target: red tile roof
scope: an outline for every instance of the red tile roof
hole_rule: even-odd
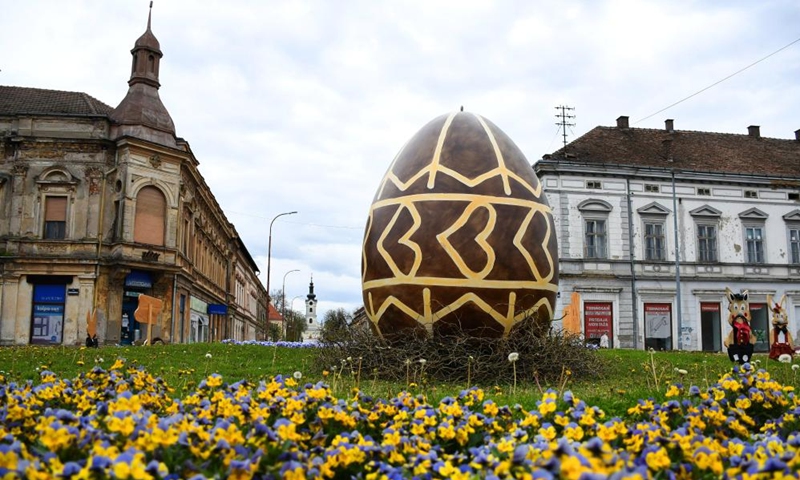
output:
[[[796,140],[768,138],[746,135],[691,131],[670,131],[653,129],[608,127],[598,126],[572,142],[563,148],[544,158],[545,163],[561,160],[583,164],[602,164],[649,167],[693,171],[800,178],[800,141]]]
[[[39,114],[77,115],[108,116],[114,109],[85,93],[50,90],[24,87],[8,86],[0,86],[0,115]]]
[[[268,320],[271,321],[283,322],[283,317],[278,311],[273,304],[269,304],[269,311]]]

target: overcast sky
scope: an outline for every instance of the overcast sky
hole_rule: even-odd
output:
[[[351,310],[361,305],[360,250],[367,213],[378,184],[398,149],[429,120],[462,106],[491,120],[517,143],[531,163],[561,146],[555,106],[573,106],[576,126],[568,130],[570,140],[599,125],[612,126],[619,115],[629,115],[633,127],[662,128],[664,119],[674,118],[676,129],[747,134],[748,125],[760,125],[763,137],[792,138],[800,123],[800,41],[706,91],[646,120],[642,119],[729,76],[800,38],[800,4],[799,0],[763,1],[438,1],[251,1],[155,0],[151,29],[161,43],[160,96],[176,124],[177,135],[187,140],[200,163],[200,171],[266,277],[269,222],[278,214],[296,209],[297,215],[279,217],[272,229],[271,290],[281,287],[285,277],[287,300],[306,295],[312,273],[321,313],[339,306]],[[85,92],[115,108],[124,97],[130,72],[130,49],[146,27],[149,0],[0,0],[3,21],[0,30],[0,84]]]

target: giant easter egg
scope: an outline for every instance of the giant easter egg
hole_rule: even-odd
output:
[[[365,310],[374,330],[385,337],[412,334],[453,333],[460,330],[476,336],[500,337],[509,334],[514,326],[530,316],[549,323],[554,310],[558,279],[558,256],[553,218],[541,185],[524,155],[509,137],[490,121],[478,115],[462,111],[441,116],[431,121],[412,137],[397,155],[380,183],[369,212],[362,251],[362,287]]]

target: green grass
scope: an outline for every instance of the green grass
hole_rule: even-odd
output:
[[[240,346],[215,343],[211,344],[163,345],[139,347],[105,347],[97,349],[70,347],[0,347],[0,371],[10,381],[38,380],[39,371],[45,368],[64,378],[73,378],[97,365],[107,369],[120,357],[127,359],[127,365],[142,365],[150,372],[163,378],[174,390],[174,396],[181,396],[191,391],[206,376],[217,372],[229,383],[241,380],[255,382],[278,374],[290,375],[299,370],[303,375],[303,381],[315,382],[321,380],[331,385],[338,396],[349,396],[353,387],[358,387],[367,394],[385,397],[392,396],[404,389],[427,395],[430,402],[436,402],[443,397],[457,394],[466,384],[428,383],[424,378],[415,378],[417,385],[409,388],[405,382],[388,382],[377,380],[371,372],[358,372],[357,363],[324,376],[314,362],[315,350],[266,347],[251,345]],[[696,352],[651,352],[626,350],[606,350],[598,352],[605,365],[604,374],[595,379],[575,379],[565,374],[557,383],[539,385],[531,378],[518,378],[517,385],[482,385],[488,397],[500,404],[512,405],[518,403],[531,410],[541,397],[541,390],[552,388],[558,391],[570,390],[579,398],[606,411],[611,416],[621,415],[639,399],[648,398],[663,402],[668,385],[679,382],[685,386],[696,385],[702,389],[716,382],[720,375],[730,371],[732,365],[725,354],[712,354]],[[759,368],[766,368],[782,383],[800,387],[800,380],[791,365],[768,361],[766,354],[755,355]],[[676,369],[686,370],[686,374],[678,373]]]

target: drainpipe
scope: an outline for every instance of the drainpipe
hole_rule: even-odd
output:
[[[0,262],[0,325],[4,324],[3,323],[4,295],[5,275],[5,262]]]
[[[632,308],[633,324],[634,346],[635,350],[639,348],[638,309],[636,290],[635,256],[634,251],[633,221],[633,217],[630,185],[629,178],[626,178],[626,193],[628,213],[629,241],[629,257],[631,273],[631,290]]]
[[[173,292],[172,315],[170,343],[175,343],[175,326],[177,318],[176,314],[177,308],[177,274],[173,274]]]
[[[97,235],[96,266],[95,284],[93,300],[93,310],[97,309],[97,300],[99,287],[100,265],[100,258],[103,241],[103,223],[105,199],[106,185],[107,176],[117,170],[118,156],[118,152],[115,151],[115,166],[111,169],[103,173],[102,182],[100,204],[99,214],[97,228]]]
[[[676,279],[676,298],[677,304],[676,308],[677,314],[678,336],[678,350],[683,350],[682,333],[681,292],[680,271],[680,250],[678,224],[678,220],[677,199],[675,181],[675,173],[673,169],[671,173],[672,188],[673,212],[674,233],[675,241],[675,257]]]

